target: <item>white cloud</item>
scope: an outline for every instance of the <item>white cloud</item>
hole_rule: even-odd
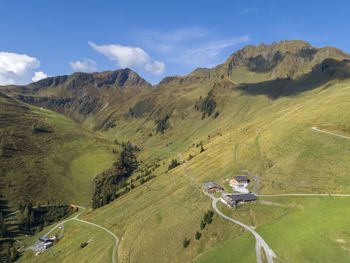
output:
[[[248,9],[244,9],[239,12],[240,15],[245,15],[253,13],[256,13],[260,11],[256,8],[246,8]]]
[[[160,55],[171,63],[175,63],[182,66],[182,68],[192,69],[195,67],[211,67],[223,62],[230,54],[232,54],[237,46],[251,41],[250,35],[234,36],[224,36],[214,29],[208,29],[196,26],[198,27],[187,27],[180,29],[164,31],[142,31],[138,34],[141,40],[147,48]]]
[[[48,77],[48,75],[42,71],[38,71],[36,72],[35,73],[33,77],[32,76],[32,81],[35,82]]]
[[[157,61],[152,61],[148,53],[142,49],[138,47],[123,46],[118,44],[98,45],[92,42],[87,43],[96,51],[113,61],[119,66],[124,68],[127,67],[138,67],[143,69],[151,73],[156,74],[162,74],[165,69],[165,63]]]
[[[33,75],[35,75],[34,70],[40,67],[40,62],[37,58],[28,56],[29,55],[6,52],[0,52],[0,85],[19,84],[26,84],[32,81]]]
[[[181,55],[175,57],[174,62],[185,63],[189,65],[200,66],[212,66],[219,62],[217,60],[224,49],[228,48],[233,47],[239,44],[244,43],[251,41],[251,39],[249,35],[238,37],[218,40],[216,41],[206,42],[196,47],[190,48],[183,51]]]
[[[159,75],[163,73],[165,69],[165,64],[163,62],[157,61],[153,61],[155,62],[146,63],[145,66],[145,70],[148,70],[146,71],[151,72],[157,75]]]
[[[88,59],[86,59],[82,61],[73,61],[69,62],[70,65],[73,70],[79,72],[92,72],[96,71],[96,62],[92,60]]]

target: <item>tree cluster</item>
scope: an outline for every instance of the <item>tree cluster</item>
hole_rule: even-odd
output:
[[[201,97],[196,101],[195,106],[194,106],[196,110],[201,112],[202,114],[202,119],[203,119],[207,116],[211,116],[215,111],[217,104],[213,90],[210,90],[207,95],[204,99]],[[214,115],[214,118],[218,117],[219,113],[217,112],[218,113]]]
[[[155,121],[156,127],[156,133],[159,133],[164,134],[165,130],[167,130],[169,127],[169,121],[170,117],[169,114],[167,114],[163,117],[165,118],[158,119]]]
[[[172,159],[171,162],[168,167],[168,170],[170,170],[180,165],[181,163],[176,160],[178,159]]]
[[[58,204],[37,205],[33,206],[30,202],[20,205],[18,210],[12,213],[7,206],[7,202],[0,198],[0,246],[0,262],[14,262],[19,257],[21,253],[19,250],[18,243],[15,242],[15,237],[25,234],[33,234],[42,230],[48,225],[58,221],[72,213],[72,209],[68,205]]]
[[[210,210],[208,210],[204,215],[202,220],[201,221],[200,225],[200,229],[203,230],[207,224],[211,224],[213,219],[214,212]]]
[[[94,180],[94,191],[92,201],[92,205],[93,209],[98,208],[107,204],[116,199],[120,195],[116,192],[123,188],[126,192],[130,191],[131,186],[127,188],[127,180],[133,173],[138,167],[139,163],[138,163],[136,154],[140,149],[136,146],[129,142],[125,143],[122,143],[122,151],[118,159],[113,165],[113,167],[96,176]]]
[[[204,229],[207,224],[211,224],[213,219],[214,212],[210,210],[208,210],[208,211],[204,213],[203,219],[201,221],[200,226],[200,230],[204,230]],[[188,247],[190,243],[190,239],[189,238],[188,240],[186,236],[183,242],[183,246],[184,248]],[[195,239],[198,240],[201,238],[202,234],[200,231],[196,231],[195,235]]]
[[[72,209],[67,205],[42,205],[38,204],[35,208],[30,202],[20,207],[20,213],[17,217],[19,224],[20,228],[23,232],[31,234],[37,232],[41,231],[42,229],[48,225],[58,221],[65,217],[66,217],[72,213]]]

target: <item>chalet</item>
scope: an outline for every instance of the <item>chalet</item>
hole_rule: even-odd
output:
[[[203,188],[206,192],[211,193],[220,192],[224,191],[224,188],[220,185],[216,183],[212,182],[208,182],[204,184]]]
[[[44,243],[49,242],[50,238],[46,236],[43,236],[39,238],[39,241],[44,242]]]
[[[220,199],[223,203],[231,207],[235,207],[241,203],[250,202],[256,201],[256,197],[254,194],[250,193],[245,193],[247,194],[223,194]]]
[[[54,243],[56,239],[56,237],[54,236],[51,237],[43,236],[39,238],[39,242],[40,241],[44,243]]]
[[[45,243],[44,244],[44,248],[46,249],[53,246],[53,243],[51,242],[47,242]]]
[[[246,177],[248,176],[236,176],[232,178],[230,178],[229,177],[228,182],[231,187],[245,187],[249,184],[250,180]]]

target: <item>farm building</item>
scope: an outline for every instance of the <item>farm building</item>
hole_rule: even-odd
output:
[[[231,187],[235,187],[239,186],[241,187],[245,187],[249,184],[250,180],[246,177],[248,176],[236,176],[232,178],[230,178],[229,177],[228,182]]]
[[[224,188],[220,185],[216,183],[212,182],[208,182],[206,183],[205,183],[203,187],[206,192],[211,193],[219,192],[224,191]]]
[[[255,195],[250,193],[245,193],[247,194],[223,194],[220,199],[224,204],[226,204],[231,207],[234,207],[241,203],[256,201],[256,197]]]

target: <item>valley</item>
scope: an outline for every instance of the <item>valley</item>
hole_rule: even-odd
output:
[[[345,262],[349,260],[350,231],[346,225],[349,213],[350,171],[350,134],[350,68],[349,55],[337,49],[329,47],[317,49],[302,41],[284,41],[270,45],[248,46],[234,53],[222,64],[210,69],[198,69],[187,75],[168,77],[153,86],[129,69],[99,73],[76,73],[69,76],[51,77],[26,86],[0,86],[1,155],[2,177],[6,186],[1,193],[15,211],[22,201],[76,204],[87,207],[83,213],[66,224],[67,235],[54,246],[52,251],[61,251],[57,257],[61,262],[68,262],[74,256],[74,262],[84,262],[101,250],[97,262],[113,262],[113,256],[120,262],[233,262],[239,258],[239,262]],[[252,190],[258,197],[258,201],[230,209],[218,203],[217,207],[222,214],[214,213],[211,223],[200,229],[201,220],[206,212],[213,209],[211,201],[202,191],[202,184],[212,180],[224,185],[226,178],[243,173],[248,170],[258,181]],[[92,209],[92,201],[97,175],[111,176],[112,192],[124,194],[110,196]],[[140,150],[134,152],[138,165],[126,173],[121,172],[120,158],[124,145],[129,141]],[[253,228],[263,238],[262,247],[271,254],[261,254],[261,261],[256,256],[254,236],[231,222],[233,219]],[[38,256],[25,252],[18,262],[46,262],[54,258],[48,250]],[[53,227],[46,227],[31,237],[20,237],[21,241],[30,244]],[[111,231],[120,241],[116,252],[113,237],[92,223]],[[92,242],[80,251],[79,244],[92,238]],[[189,244],[184,248],[183,240],[189,240]],[[202,236],[195,238],[197,230]]]

